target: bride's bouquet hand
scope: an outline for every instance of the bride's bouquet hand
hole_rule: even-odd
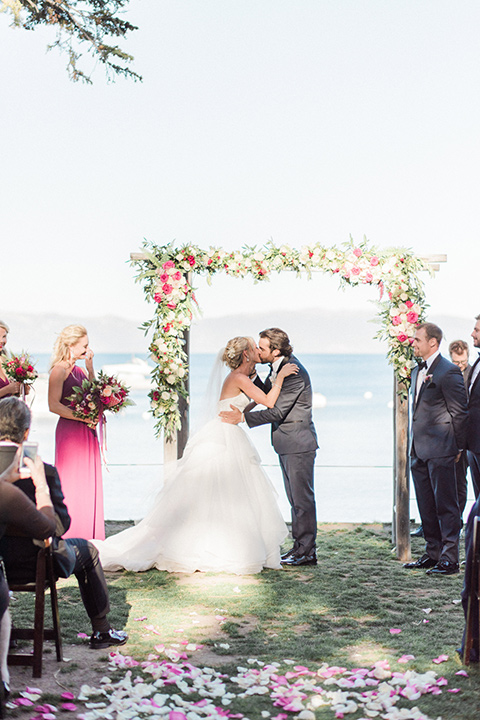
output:
[[[293,374],[297,374],[299,371],[299,366],[293,363],[287,363],[282,367],[277,376],[279,378],[283,379]]]

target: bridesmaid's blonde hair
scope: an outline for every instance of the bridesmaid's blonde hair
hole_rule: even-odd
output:
[[[243,352],[246,351],[251,350],[254,344],[254,340],[250,337],[238,336],[227,342],[222,358],[222,361],[232,370],[237,369],[241,364],[243,360]]]
[[[8,325],[6,323],[1,320],[0,321],[0,328],[3,328],[6,332],[8,334],[10,330]],[[4,350],[2,348],[2,351],[0,351],[0,355],[2,355],[6,354]]]
[[[87,335],[87,331],[85,327],[81,325],[72,324],[64,328],[60,333],[55,343],[50,365],[50,369],[59,362],[63,360],[70,360],[70,347]]]

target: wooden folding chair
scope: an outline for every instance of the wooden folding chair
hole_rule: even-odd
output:
[[[43,640],[54,640],[56,648],[56,657],[59,662],[63,660],[56,583],[56,579],[53,569],[53,559],[51,549],[51,540],[47,539],[44,546],[40,549],[37,556],[36,575],[35,582],[20,584],[9,584],[9,588],[13,593],[26,592],[35,592],[34,628],[24,628],[12,627],[11,640],[33,640],[33,654],[10,652],[8,656],[8,663],[12,665],[19,665],[32,666],[34,679],[42,676]],[[45,628],[44,614],[45,610],[45,593],[48,588],[50,592],[53,628]]]
[[[480,588],[480,517],[475,517],[473,528],[473,545],[471,575],[471,581],[467,604],[467,612],[465,633],[464,652],[463,661],[465,665],[470,665],[470,653],[475,640],[476,648],[480,647]]]

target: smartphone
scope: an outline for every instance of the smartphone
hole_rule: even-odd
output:
[[[0,474],[9,467],[13,461],[15,457],[17,450],[18,446],[12,443],[5,441],[0,441]]]
[[[38,442],[30,442],[26,441],[22,443],[22,449],[20,461],[20,469],[27,467],[24,462],[24,458],[27,457],[34,462],[36,458],[38,449]]]

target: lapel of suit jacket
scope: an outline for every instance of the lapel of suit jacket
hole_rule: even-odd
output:
[[[439,354],[435,359],[429,369],[427,369],[427,374],[424,379],[421,386],[417,396],[416,401],[415,407],[417,406],[420,400],[426,386],[426,377],[433,375],[435,369],[439,363],[442,356]]]
[[[469,375],[467,383],[467,391],[469,398],[472,393],[478,382],[479,382],[480,372],[477,375],[473,384],[471,388],[470,387],[471,378],[474,371],[474,369],[480,361],[480,353],[477,359],[472,366]]]

